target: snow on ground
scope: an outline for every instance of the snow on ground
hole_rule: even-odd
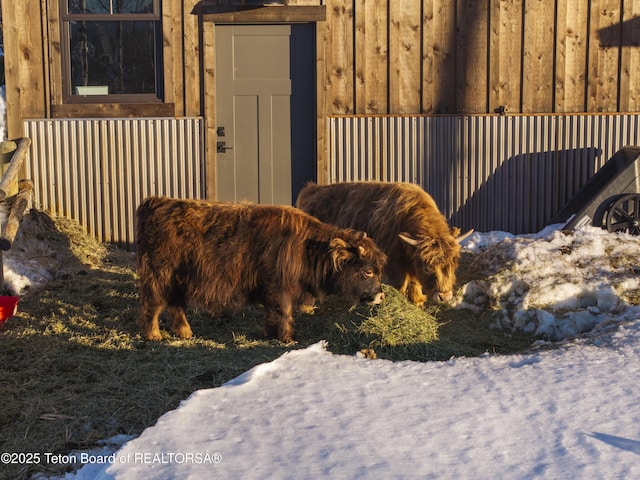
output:
[[[45,243],[38,239],[34,239],[29,243],[29,237],[19,230],[12,248],[2,253],[2,258],[5,288],[15,295],[19,296],[28,288],[35,288],[53,279],[49,266],[51,259],[43,254],[42,245]],[[9,212],[9,207],[7,203],[0,203],[0,231],[4,228]]]
[[[475,233],[468,241],[467,248],[481,253],[471,267],[486,273],[487,278],[464,285],[461,296],[456,299],[458,308],[469,308],[476,311],[492,308],[497,326],[533,333],[555,341],[591,330],[595,325],[613,318],[619,320],[640,318],[640,307],[628,306],[631,299],[638,300],[640,284],[640,237],[623,234],[611,234],[601,228],[587,227],[571,232],[561,230],[556,225],[535,235],[517,237],[499,232],[484,235]]]
[[[79,470],[62,478],[69,480],[224,478],[260,479],[307,478],[463,478],[550,479],[579,478],[612,479],[630,478],[640,470],[640,392],[636,386],[640,373],[640,311],[626,300],[638,294],[638,262],[640,239],[588,227],[568,234],[553,228],[532,236],[515,236],[498,232],[475,234],[467,240],[466,248],[478,252],[475,267],[487,272],[487,281],[465,286],[457,308],[492,308],[502,328],[532,329],[553,339],[592,327],[591,333],[548,349],[533,347],[528,354],[503,356],[487,354],[479,358],[455,358],[442,362],[393,362],[330,354],[321,344],[285,354],[274,361],[256,367],[222,386],[195,392],[176,409],[163,415],[154,426],[120,446],[76,454],[73,458]]]
[[[89,464],[67,479],[159,479],[214,478],[271,479],[332,478],[428,478],[521,479],[544,478],[629,478],[640,469],[640,395],[637,390],[640,325],[634,321],[609,334],[602,344],[582,344],[543,353],[477,358],[455,358],[445,362],[392,362],[333,355],[319,344],[303,350],[289,352],[275,361],[257,367],[221,387],[198,391],[134,440],[129,441],[111,457],[95,457],[93,462],[112,462],[102,468]]]

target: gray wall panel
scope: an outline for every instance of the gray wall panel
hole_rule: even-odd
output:
[[[541,230],[547,223],[615,152],[624,146],[640,144],[640,114],[578,114],[574,115],[541,115],[413,116],[338,116],[328,118],[330,177],[332,182],[363,180],[406,181],[419,184],[434,197],[444,215],[454,224],[464,229],[474,228],[480,231],[502,230],[517,233],[529,233]]]
[[[205,183],[203,123],[202,117],[188,118],[103,119],[61,119],[25,120],[24,132],[33,142],[25,163],[26,177],[34,180],[35,194],[35,206],[51,213],[76,220],[99,240],[131,247],[134,241],[134,229],[133,222],[135,211],[141,200],[150,195],[164,195],[182,198],[206,198]]]

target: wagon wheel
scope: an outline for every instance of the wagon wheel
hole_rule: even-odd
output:
[[[621,197],[612,204],[607,211],[606,225],[608,232],[624,232],[636,235],[640,234],[640,194],[629,194]]]
[[[598,226],[604,229],[607,229],[607,221],[608,213],[613,204],[619,199],[626,195],[622,194],[619,194],[611,197],[604,201],[596,210],[593,217],[592,222],[592,226]]]

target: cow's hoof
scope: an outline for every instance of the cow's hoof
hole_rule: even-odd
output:
[[[160,341],[162,340],[162,336],[159,330],[155,331],[151,331],[146,333],[146,336],[147,340],[152,341]]]
[[[182,327],[174,330],[174,334],[178,337],[184,339],[188,339],[192,337],[193,335],[191,328],[188,326],[184,327]]]
[[[293,329],[289,331],[280,334],[278,339],[282,342],[287,344],[296,342],[295,341],[293,337],[294,335]]]

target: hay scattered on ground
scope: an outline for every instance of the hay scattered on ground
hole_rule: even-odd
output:
[[[271,361],[290,349],[303,348],[322,340],[329,340],[329,350],[351,356],[361,351],[370,357],[423,360],[446,359],[454,355],[475,355],[490,351],[510,352],[531,345],[531,337],[525,342],[516,341],[501,332],[491,331],[483,318],[445,307],[418,309],[389,287],[384,287],[388,299],[379,307],[351,307],[340,299],[329,298],[312,313],[296,315],[297,344],[288,344],[262,338],[262,312],[254,307],[234,315],[212,316],[197,309],[187,313],[196,337],[188,340],[177,339],[165,331],[163,342],[149,343],[142,338],[137,326],[138,298],[133,254],[102,245],[86,234],[77,223],[34,211],[22,221],[21,234],[38,237],[37,252],[22,252],[27,256],[45,259],[52,279],[43,286],[26,290],[20,299],[19,312],[0,327],[0,388],[4,399],[0,414],[0,451],[66,454],[73,450],[94,448],[99,441],[118,435],[137,435],[195,391],[220,385],[258,364]],[[64,471],[68,466],[41,463],[3,466],[0,479],[27,478],[36,472],[49,473]]]

